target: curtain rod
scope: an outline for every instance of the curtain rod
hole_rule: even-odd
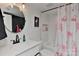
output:
[[[59,6],[54,8],[53,8],[43,11],[40,13],[44,13],[48,11],[49,11],[62,7],[64,7],[64,5]],[[67,5],[71,5],[73,3],[67,3],[69,4],[65,4],[67,7]]]

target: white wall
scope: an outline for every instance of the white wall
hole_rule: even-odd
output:
[[[49,19],[48,28],[49,28],[48,32],[48,36],[49,44],[53,46],[52,47],[54,46],[56,38],[56,25],[57,15],[55,14],[50,14]]]
[[[29,36],[29,40],[30,39],[38,41],[41,39],[40,34],[40,22],[39,24],[39,27],[34,27],[34,16],[35,16],[39,17],[39,23],[40,21],[41,20],[40,16],[40,12],[39,12],[36,10],[29,7],[28,9],[27,7],[25,11],[24,9],[24,13],[26,21],[26,32],[27,36],[25,37]]]
[[[54,12],[48,13],[50,12],[45,12],[47,13],[43,13],[42,16],[42,21],[41,19],[42,24],[48,24],[48,31],[46,32],[42,32],[41,30],[41,34],[42,40],[44,44],[44,48],[46,48],[52,50],[53,50],[53,49],[55,45],[54,46],[55,43],[56,37],[56,33],[55,29],[56,31],[56,26],[57,14]]]
[[[43,24],[47,24],[48,26],[49,18],[48,16],[50,16],[45,13],[41,13],[41,39],[43,43],[44,46],[48,41],[48,31],[43,31]],[[48,28],[48,30],[49,30],[49,29]]]

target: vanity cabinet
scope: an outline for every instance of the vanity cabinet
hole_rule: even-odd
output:
[[[34,47],[29,49],[30,50],[26,50],[16,56],[33,56],[40,52],[40,47],[42,46],[38,45]]]

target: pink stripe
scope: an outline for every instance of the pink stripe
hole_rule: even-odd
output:
[[[76,25],[76,29],[79,30],[79,22],[77,22]]]
[[[62,21],[67,21],[67,17],[65,15],[62,19]]]
[[[67,36],[68,38],[72,36],[73,34],[72,33],[68,31],[67,34]]]
[[[76,43],[73,43],[72,50],[72,51],[74,54],[75,56],[77,53],[77,48]]]
[[[72,21],[76,21],[76,18],[78,17],[74,16],[72,17]]]

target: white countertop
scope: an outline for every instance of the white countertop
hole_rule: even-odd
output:
[[[30,49],[35,46],[42,43],[40,41],[38,42],[39,41],[28,40],[25,42],[19,43],[11,45],[7,45],[2,47],[0,47],[0,56],[14,56],[19,54],[26,50]]]

